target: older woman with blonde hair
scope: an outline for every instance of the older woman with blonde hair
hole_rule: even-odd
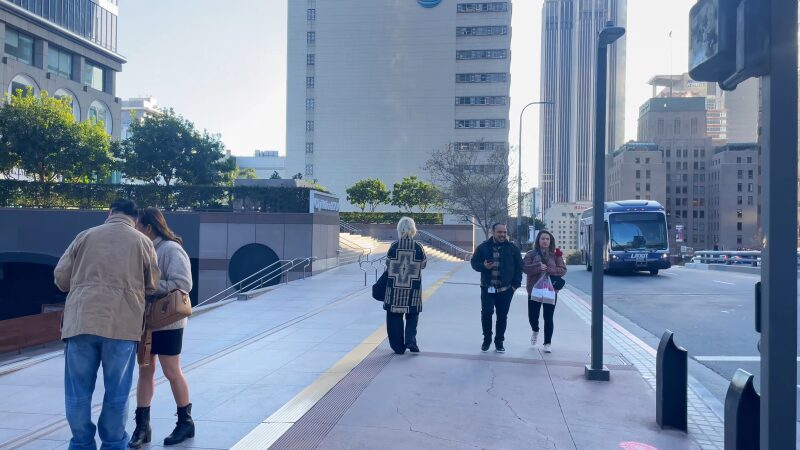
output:
[[[417,233],[415,222],[409,217],[402,217],[399,221],[397,226],[398,240],[392,244],[387,254],[387,276],[386,291],[383,308],[386,312],[387,332],[391,348],[398,354],[403,354],[407,349],[414,353],[419,352],[416,340],[418,317],[422,309],[422,299],[421,272],[426,267],[427,259],[422,245],[414,239]],[[403,320],[405,314],[405,327]]]

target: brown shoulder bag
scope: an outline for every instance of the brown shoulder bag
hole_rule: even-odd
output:
[[[177,288],[166,295],[155,300],[148,306],[148,311],[146,316],[147,328],[152,330],[166,326],[190,316],[192,313],[191,303],[189,294]]]

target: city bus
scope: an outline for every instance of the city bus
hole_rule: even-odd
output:
[[[625,270],[632,271],[647,271],[656,276],[660,270],[670,268],[668,229],[665,209],[659,202],[646,200],[625,200],[605,203],[604,226],[605,245],[603,254],[604,270],[613,271]],[[588,209],[582,213],[580,221],[579,244],[582,258],[588,272],[592,270],[593,209]]]

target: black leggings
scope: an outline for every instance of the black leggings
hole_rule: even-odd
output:
[[[528,314],[529,322],[534,332],[539,332],[539,317],[542,306],[544,307],[544,329],[545,335],[544,340],[544,344],[550,344],[554,329],[554,322],[553,318],[554,316],[555,304],[544,304],[536,301],[528,300]]]

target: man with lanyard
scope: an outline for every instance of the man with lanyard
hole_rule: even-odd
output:
[[[522,278],[522,260],[520,251],[517,246],[508,241],[506,225],[498,223],[492,226],[492,237],[477,247],[471,259],[471,265],[474,270],[481,273],[481,317],[483,332],[483,343],[481,349],[484,353],[489,350],[492,340],[492,319],[495,309],[497,314],[496,324],[495,347],[497,352],[506,352],[503,344],[507,321],[507,317],[514,292],[521,286]]]

